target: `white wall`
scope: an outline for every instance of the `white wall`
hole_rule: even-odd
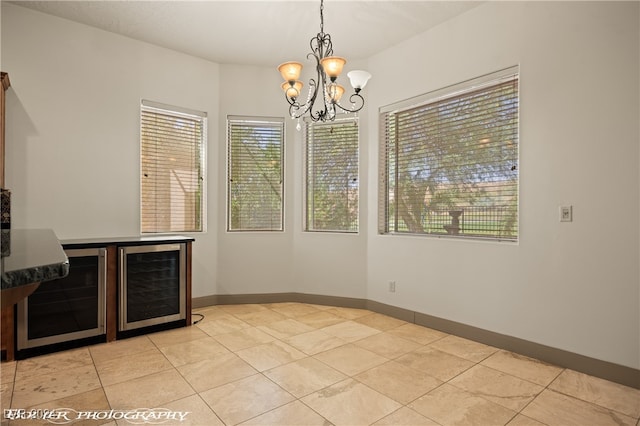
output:
[[[16,228],[52,228],[61,239],[139,235],[139,107],[141,98],[207,112],[209,117],[209,162],[213,170],[217,169],[219,66],[213,63],[2,2],[2,70],[9,73],[12,85],[7,93],[6,184],[12,191],[12,225]],[[210,295],[214,290],[217,254],[216,233],[218,210],[209,207],[208,216],[210,227],[206,234],[198,234],[193,257],[194,296]],[[214,206],[217,196],[217,175],[211,172],[208,177],[209,197]]]
[[[378,83],[392,81],[399,76],[389,63],[401,63],[402,76],[399,84],[372,84],[369,93],[372,103],[381,106],[517,64],[521,70],[520,163],[520,236],[518,244],[376,235],[376,210],[369,207],[368,274],[368,298],[635,368],[640,367],[640,300],[638,204],[639,92],[639,3],[496,2],[482,5],[453,20],[370,59],[370,68]],[[574,222],[559,223],[559,205],[574,205]],[[378,203],[377,187],[369,184],[370,207]],[[397,293],[387,293],[387,281],[397,280]],[[369,165],[378,164],[378,150],[370,150]],[[370,122],[371,139],[377,139],[377,122]],[[369,167],[369,179],[373,182],[378,173],[375,167]]]
[[[218,199],[220,215],[218,223],[219,235],[219,265],[217,294],[239,294],[293,292],[349,297],[366,298],[366,225],[362,225],[360,234],[303,233],[303,131],[296,131],[296,122],[287,117],[288,107],[280,88],[281,78],[275,67],[252,67],[232,65],[221,65],[220,124],[220,140],[224,141],[227,115],[271,116],[285,117],[285,232],[226,232],[226,164],[226,146],[221,145],[219,149],[219,190],[222,195]],[[361,199],[366,200],[366,184],[361,191]],[[366,177],[366,169],[361,166],[361,177]],[[365,128],[363,140],[367,141]],[[367,155],[361,154],[365,163]],[[360,66],[356,63],[348,66]]]
[[[226,120],[228,115],[237,115],[271,117],[282,117],[285,111],[283,104],[276,101],[282,100],[278,73],[274,68],[222,65],[220,78],[222,82],[220,100],[219,132],[220,144],[216,164],[219,181],[220,196],[215,207],[210,204],[210,208],[215,208],[220,212],[217,224],[219,231],[219,253],[218,294],[282,293],[294,291],[291,276],[292,238],[291,234],[293,206],[291,190],[293,181],[290,175],[293,165],[291,153],[293,145],[287,137],[285,141],[285,217],[284,232],[226,232]]]
[[[366,279],[367,247],[366,243],[367,239],[368,154],[371,144],[368,132],[369,112],[375,112],[376,108],[368,103],[367,94],[365,93],[366,106],[358,115],[360,132],[359,137],[359,207],[360,211],[359,222],[359,232],[355,234],[315,232],[304,232],[304,209],[303,205],[304,159],[303,131],[294,133],[296,166],[294,170],[295,187],[294,192],[295,211],[294,242],[294,281],[299,293],[317,294],[367,299]],[[343,82],[349,93],[350,89],[346,75],[350,70],[368,68],[366,63],[355,61],[348,61],[343,72],[345,76]]]
[[[221,294],[296,292],[364,298],[414,310],[636,368],[640,368],[639,211],[640,201],[638,3],[502,2],[484,4],[451,21],[371,58],[366,67],[375,75],[365,90],[367,105],[361,117],[361,226],[359,235],[302,233],[302,139],[291,120],[286,120],[285,233],[226,233],[226,168],[225,124],[226,114],[284,116],[287,110],[279,88],[280,78],[275,69],[215,64],[2,2],[2,68],[10,74],[12,85],[7,102],[7,185],[13,192],[14,227],[51,227],[63,238],[135,235],[139,233],[138,108],[140,97],[209,112],[208,233],[194,235],[194,297]],[[520,242],[516,244],[377,235],[378,126],[377,111],[381,106],[516,64],[521,65]],[[574,205],[574,223],[558,223],[558,205]],[[387,281],[397,281],[397,293],[387,293]]]

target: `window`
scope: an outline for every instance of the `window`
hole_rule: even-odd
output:
[[[257,118],[230,116],[227,121],[228,155],[228,181],[227,192],[228,223],[227,227],[229,231],[283,231],[283,194],[284,120],[280,118]]]
[[[490,238],[504,240],[518,240],[518,112],[519,108],[518,71],[516,67],[381,109],[381,183],[379,229],[381,233],[448,235],[454,237]]]
[[[333,121],[329,123],[319,123],[307,122],[305,127],[306,145],[306,231],[315,231],[358,232],[358,121],[354,118]]]
[[[199,232],[204,230],[205,182],[205,158],[207,117],[205,113],[165,105],[143,100],[141,106],[141,233],[183,232]]]

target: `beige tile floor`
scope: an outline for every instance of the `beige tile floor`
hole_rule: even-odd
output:
[[[200,425],[420,425],[640,425],[640,391],[447,334],[363,310],[294,303],[216,306],[195,310],[206,318],[195,326],[1,364],[2,408],[26,409],[69,408],[78,411],[122,411],[144,408],[161,408],[188,413],[183,422],[172,421],[163,424]],[[74,424],[128,425],[128,420],[85,420]],[[46,420],[3,420],[2,425],[53,424]]]

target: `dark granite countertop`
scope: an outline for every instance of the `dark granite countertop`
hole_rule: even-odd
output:
[[[2,290],[13,288],[21,286],[65,277],[69,271],[69,262],[60,242],[54,232],[49,229],[11,229],[3,236],[2,243],[3,256],[0,261],[2,266],[1,285]],[[5,251],[8,255],[4,256]]]
[[[102,247],[110,245],[118,245],[122,246],[127,245],[145,245],[169,243],[180,243],[194,241],[196,240],[192,237],[177,235],[148,235],[143,236],[113,237],[96,238],[72,239],[61,240],[61,244],[66,248],[79,248]]]

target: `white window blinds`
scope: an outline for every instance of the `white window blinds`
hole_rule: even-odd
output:
[[[311,231],[358,232],[358,197],[359,193],[358,170],[358,122],[356,118],[347,118],[328,123],[317,123],[307,122],[305,128],[306,152],[306,225],[305,230]]]
[[[263,118],[230,116],[227,121],[228,157],[227,215],[228,221],[227,227],[229,231],[283,231],[283,196],[284,120],[280,118]]]
[[[381,168],[380,221],[379,228],[381,233],[401,233],[447,235],[457,237],[467,237],[518,240],[518,120],[519,102],[517,69],[512,69],[426,95],[412,106],[390,106],[381,110]]]
[[[141,233],[183,232],[195,232],[204,230],[205,180],[206,113],[193,111],[142,100],[141,112]]]

